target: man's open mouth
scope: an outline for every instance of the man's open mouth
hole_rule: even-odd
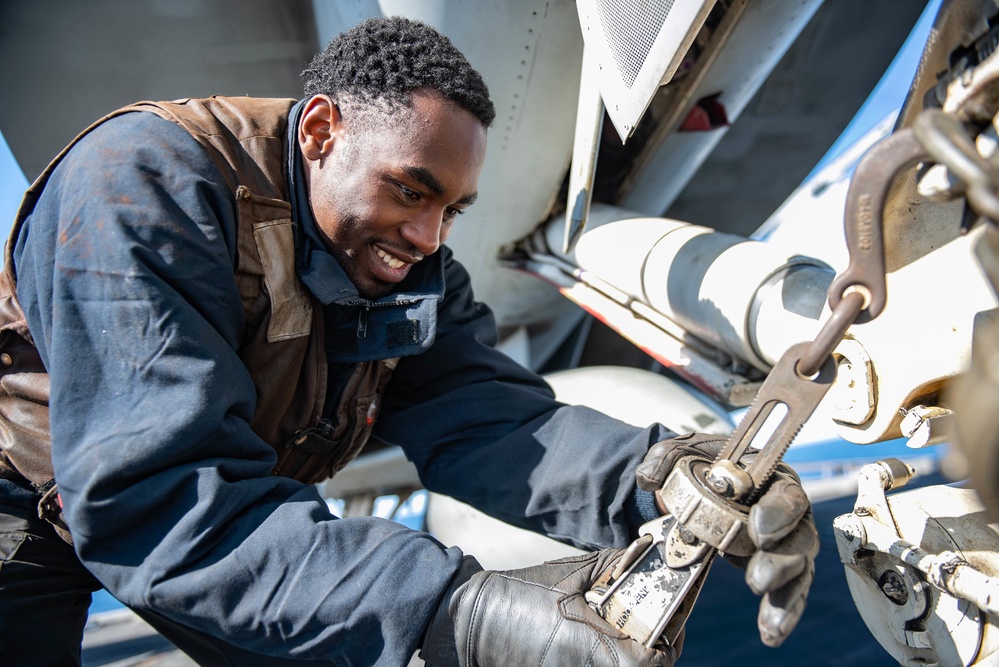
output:
[[[393,269],[400,269],[408,263],[400,259],[377,247],[375,247],[375,252],[387,266]]]

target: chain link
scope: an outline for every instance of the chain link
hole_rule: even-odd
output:
[[[843,339],[848,328],[854,324],[860,314],[864,309],[866,300],[864,294],[858,290],[848,290],[847,294],[842,297],[833,310],[831,315],[815,338],[809,345],[802,357],[796,370],[802,377],[811,377],[817,373],[826,359],[830,356]]]
[[[923,112],[918,116],[913,126],[915,134],[933,159],[946,167],[951,176],[959,180],[962,187],[954,195],[964,194],[973,211],[994,222],[999,222],[999,169],[980,154],[962,122],[952,115],[936,109],[931,109]]]

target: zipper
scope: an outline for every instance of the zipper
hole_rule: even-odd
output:
[[[409,299],[402,299],[386,303],[373,302],[363,299],[353,299],[335,300],[329,305],[334,305],[346,307],[363,306],[367,309],[376,308],[383,308],[395,306],[408,306],[418,304],[423,299],[417,298],[411,298]]]

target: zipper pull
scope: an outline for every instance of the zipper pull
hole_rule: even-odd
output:
[[[363,310],[359,314],[357,329],[357,338],[366,338],[368,313],[371,307],[365,306]]]

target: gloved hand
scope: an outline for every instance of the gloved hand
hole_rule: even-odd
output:
[[[811,506],[794,471],[781,462],[769,480],[763,494],[749,511],[749,536],[758,549],[746,562],[728,557],[729,562],[745,567],[747,583],[755,594],[763,596],[758,617],[758,625],[762,641],[769,646],[779,646],[795,627],[804,610],[810,585],[814,576],[814,560],[819,550],[819,539],[811,514]],[[654,445],[637,471],[638,486],[644,490],[655,493],[660,510],[666,512],[660,493],[664,482],[676,464],[685,456],[715,459],[725,443],[725,437],[704,434],[687,434]]]
[[[679,649],[651,650],[632,640],[607,623],[588,606],[583,596],[601,574],[619,560],[622,550],[608,549],[513,571],[484,571],[473,558],[467,557],[443,599],[424,639],[420,656],[429,664],[439,667],[538,666],[673,666]]]

